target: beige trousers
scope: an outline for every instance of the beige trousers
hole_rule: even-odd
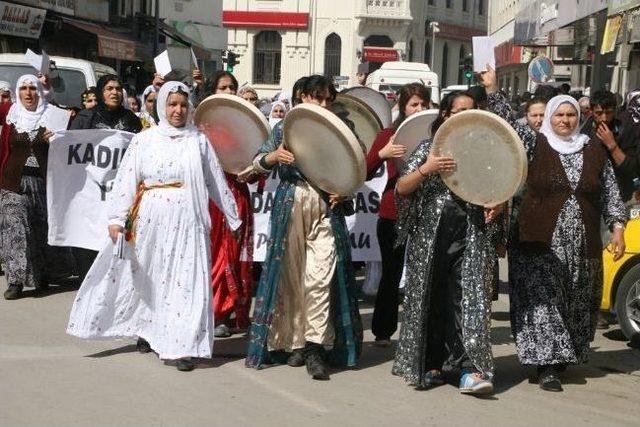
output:
[[[270,350],[284,350],[288,351],[305,347],[305,341],[326,345],[333,344],[334,334],[330,311],[331,291],[331,284],[336,268],[337,256],[335,242],[330,222],[327,205],[316,191],[304,182],[296,185],[293,208],[290,216],[287,236],[284,241],[285,249],[282,261],[275,311],[270,331],[268,344]]]

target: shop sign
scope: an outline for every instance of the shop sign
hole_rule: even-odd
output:
[[[18,5],[11,3],[0,1],[0,34],[4,34],[17,37],[22,37],[38,39],[40,36],[42,27],[45,21],[46,11],[41,9]]]

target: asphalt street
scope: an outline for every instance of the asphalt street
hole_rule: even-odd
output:
[[[494,306],[492,336],[497,371],[495,396],[487,400],[460,395],[456,387],[448,385],[425,391],[415,390],[390,373],[395,349],[373,347],[370,329],[372,303],[363,301],[361,310],[366,331],[363,355],[359,368],[332,372],[331,380],[326,382],[311,381],[304,368],[277,366],[257,371],[244,367],[245,336],[215,341],[213,360],[201,360],[195,371],[184,373],[164,364],[153,354],[139,354],[131,341],[82,341],[64,334],[75,291],[75,287],[53,287],[47,296],[36,297],[29,291],[18,301],[0,301],[0,426],[333,426],[640,426],[640,350],[629,348],[615,325],[608,331],[598,331],[589,364],[568,369],[564,377],[564,393],[543,392],[533,381],[533,370],[519,366],[510,332],[507,295],[502,293]],[[0,277],[0,286],[3,290],[7,285]]]

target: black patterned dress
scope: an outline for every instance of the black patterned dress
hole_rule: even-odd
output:
[[[579,203],[575,195],[571,195],[563,206],[555,224],[550,248],[543,253],[518,250],[518,245],[509,245],[511,323],[521,364],[541,365],[585,363],[588,359],[589,343],[593,340],[602,291],[602,258],[588,258],[586,254],[586,232]],[[600,177],[602,191],[601,214],[606,224],[611,227],[615,222],[626,223],[627,215],[611,163],[607,160]],[[497,113],[512,123],[522,139],[531,162],[536,144],[536,135],[527,127],[516,124],[512,117],[510,108],[498,94],[490,95],[489,102]],[[572,154],[558,155],[572,190],[578,186],[583,168],[583,151]],[[517,223],[512,229],[517,229]]]

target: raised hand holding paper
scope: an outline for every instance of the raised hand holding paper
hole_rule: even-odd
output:
[[[49,71],[50,61],[49,57],[43,49],[42,55],[38,55],[30,49],[27,49],[25,56],[25,60],[34,68],[40,73],[44,74],[48,74]]]

